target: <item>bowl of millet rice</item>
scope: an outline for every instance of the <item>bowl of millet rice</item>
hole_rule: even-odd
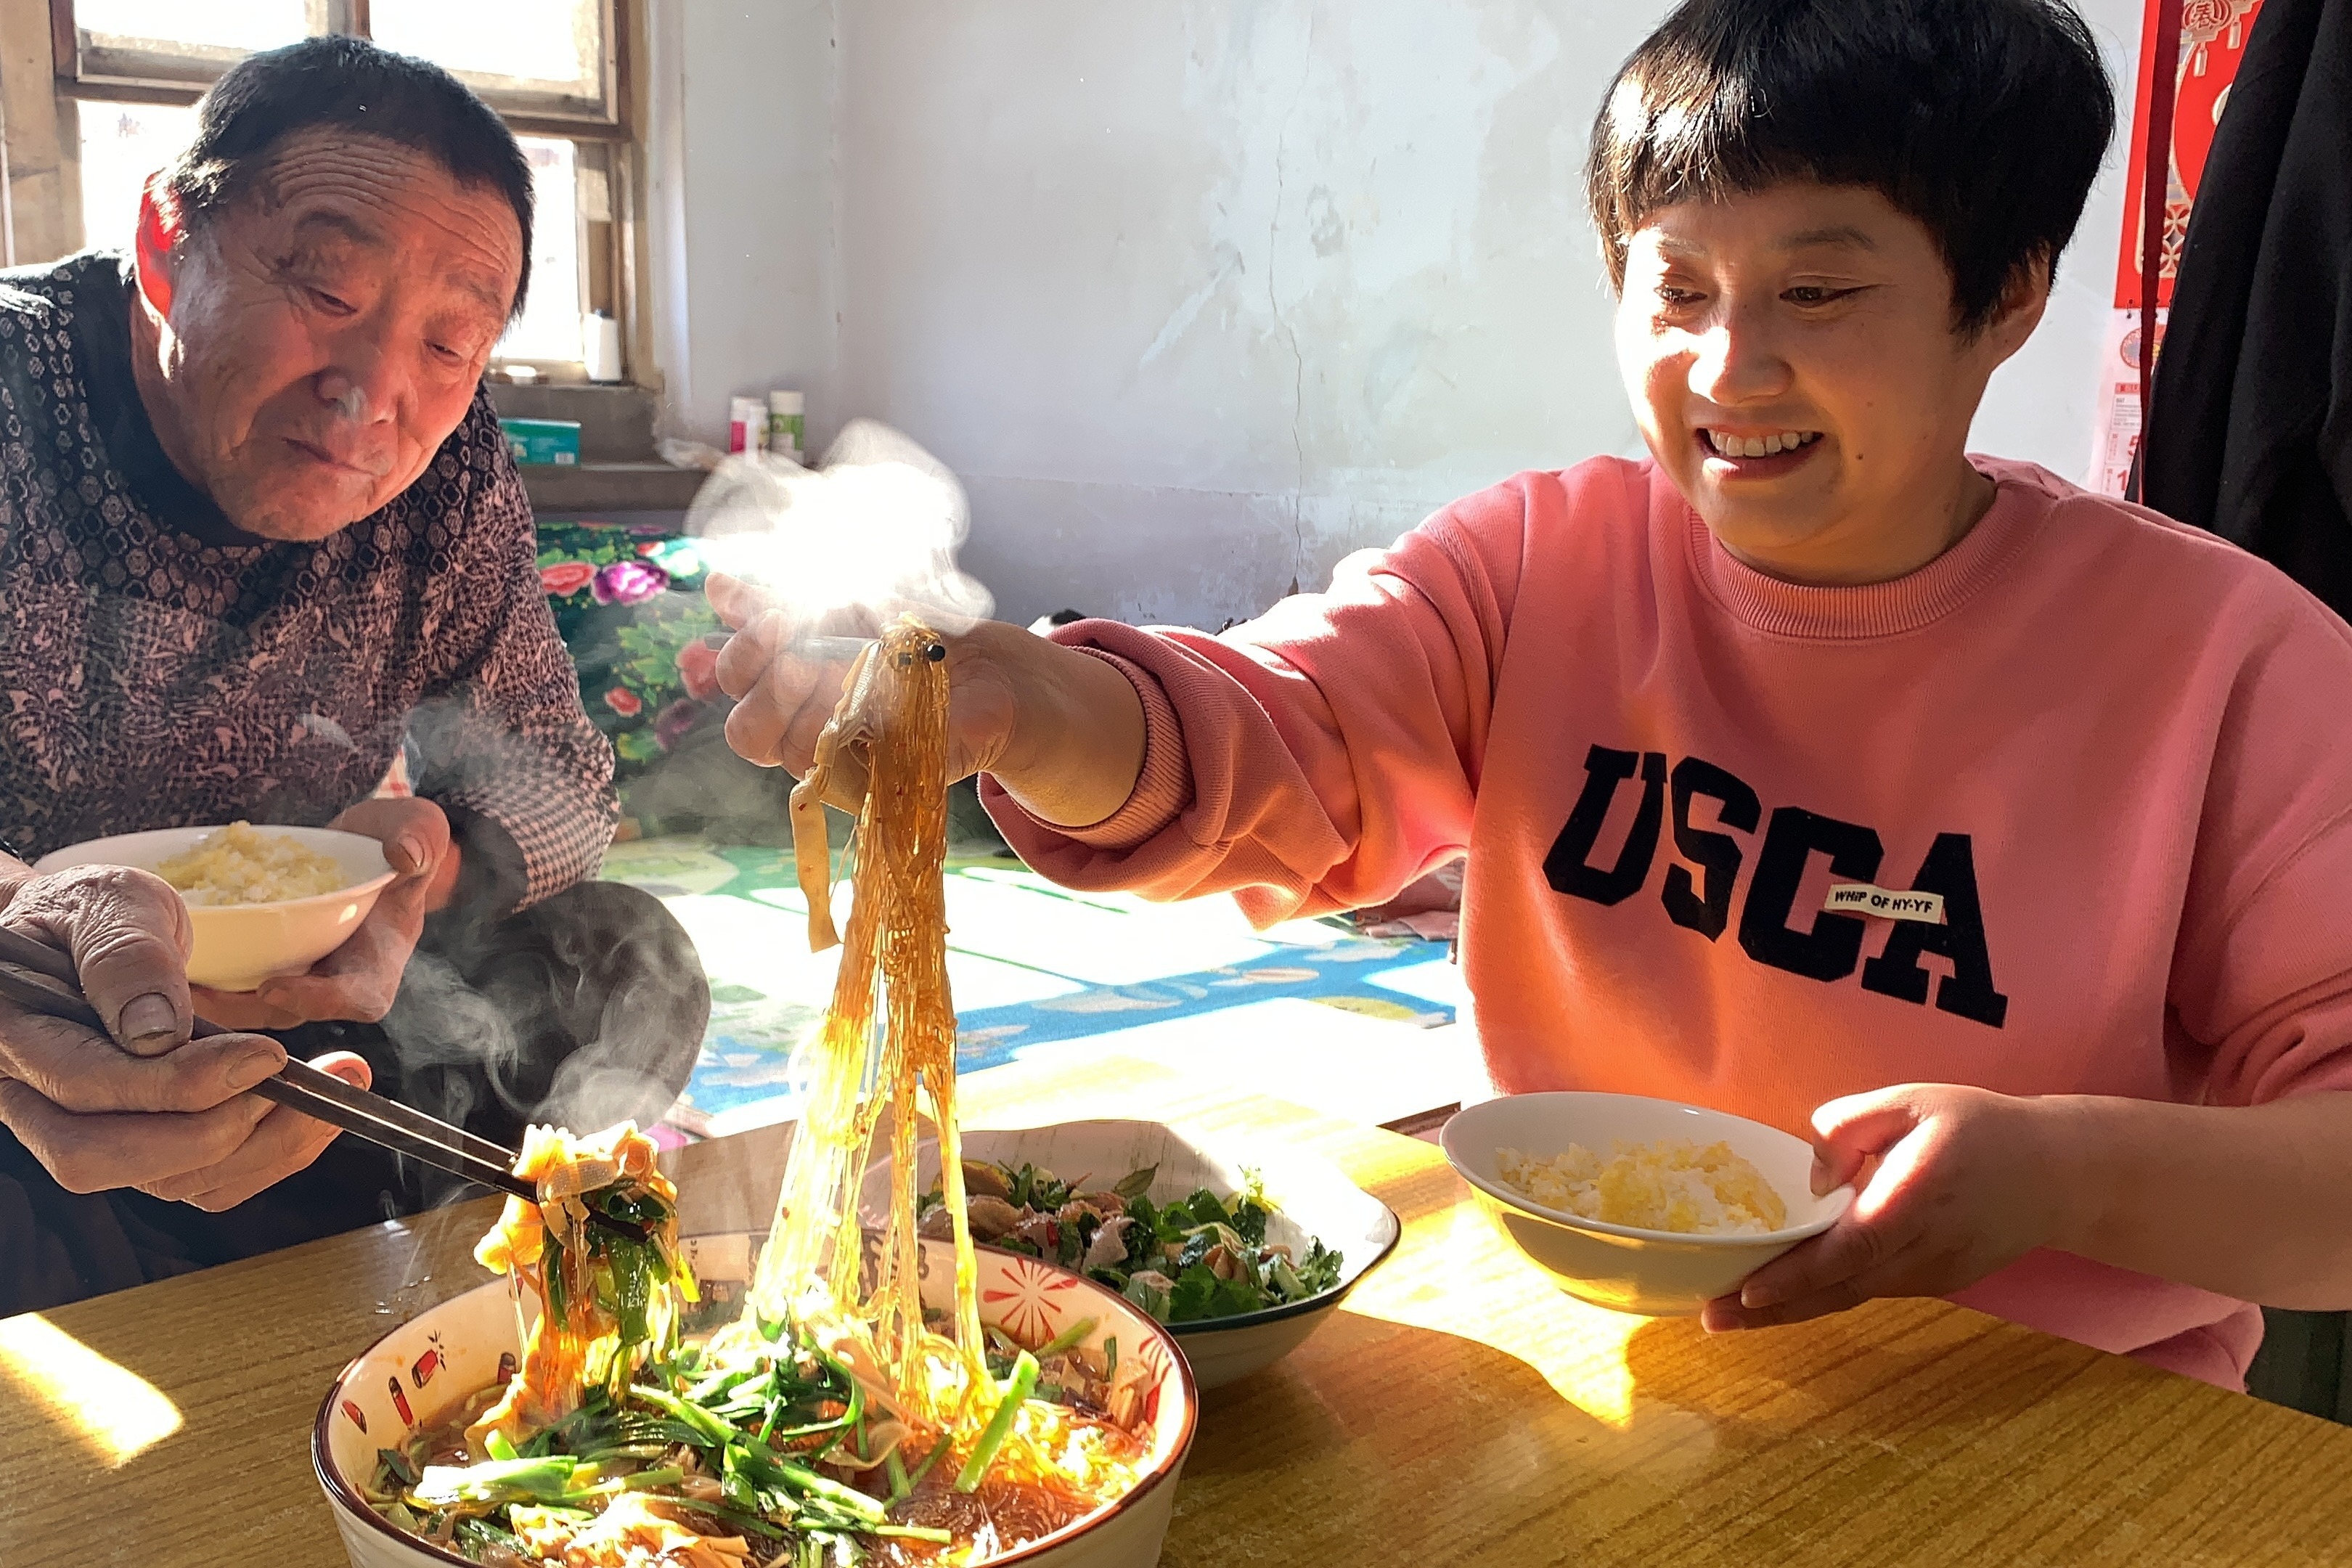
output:
[[[1845,1186],[1820,1197],[1811,1192],[1811,1147],[1804,1139],[1728,1113],[1643,1097],[1584,1092],[1547,1092],[1511,1096],[1467,1108],[1449,1121],[1440,1137],[1446,1156],[1499,1231],[1570,1294],[1601,1307],[1648,1316],[1692,1314],[1798,1242],[1825,1230],[1845,1213],[1854,1194]]]
[[[95,839],[46,855],[32,868],[41,874],[88,865],[126,866],[155,873],[174,888],[188,909],[194,939],[186,971],[191,983],[224,991],[251,991],[270,977],[303,973],[349,938],[394,875],[376,838],[331,829],[238,824],[166,829]]]

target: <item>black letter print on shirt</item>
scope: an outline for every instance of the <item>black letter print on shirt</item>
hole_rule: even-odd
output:
[[[1557,891],[1606,905],[1615,905],[1638,891],[1645,880],[1655,851],[1662,818],[1666,770],[1664,753],[1618,751],[1596,745],[1591,746],[1585,764],[1588,776],[1577,802],[1543,865],[1547,879]],[[1587,864],[1620,783],[1632,777],[1638,763],[1643,780],[1643,794],[1633,823],[1613,868],[1604,872]]]
[[[1694,828],[1690,824],[1690,803],[1695,793],[1720,802],[1717,816],[1724,826],[1752,833],[1759,821],[1760,804],[1753,789],[1730,773],[1696,757],[1685,757],[1671,774],[1674,840],[1679,855],[1706,869],[1704,898],[1695,891],[1690,872],[1681,865],[1669,866],[1661,897],[1672,921],[1715,941],[1727,926],[1731,898],[1743,858],[1740,844],[1727,835]]]
[[[1937,1008],[1997,1028],[2003,1026],[2009,999],[1995,988],[1973,868],[1971,838],[1966,834],[1943,833],[1937,836],[1912,884],[1912,890],[1943,894],[1946,921],[1941,925],[1896,921],[1880,954],[1864,965],[1861,984],[1864,989],[1921,1005],[1927,1001],[1929,974],[1916,961],[1922,952],[1935,952],[1953,964],[1953,973],[1937,985]]]
[[[1743,908],[1738,941],[1754,960],[1825,983],[1850,975],[1857,963],[1865,931],[1863,918],[1822,911],[1806,932],[1790,929],[1787,922],[1811,851],[1819,849],[1831,855],[1831,873],[1843,879],[1866,882],[1875,875],[1884,849],[1874,829],[1787,805],[1774,811]]]

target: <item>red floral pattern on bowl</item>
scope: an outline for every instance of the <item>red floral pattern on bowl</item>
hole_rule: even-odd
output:
[[[995,1287],[984,1287],[980,1293],[982,1314],[993,1316],[1016,1340],[1032,1344],[1047,1343],[1062,1331],[1082,1279],[1066,1271],[1027,1258],[1013,1256]]]

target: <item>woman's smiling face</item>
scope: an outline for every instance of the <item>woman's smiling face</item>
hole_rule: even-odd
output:
[[[1990,487],[1965,464],[1967,433],[1991,372],[2026,340],[2047,301],[2047,268],[2024,268],[1985,325],[1970,334],[1957,330],[1951,275],[1927,228],[1868,187],[1787,183],[1751,194],[1677,203],[1653,212],[1629,237],[1615,340],[1629,394],[1650,450],[1727,550],[1756,568],[1792,581],[1828,584],[1886,581],[1924,565],[1962,535],[1989,501]]]

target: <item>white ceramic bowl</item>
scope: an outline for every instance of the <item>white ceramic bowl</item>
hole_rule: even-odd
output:
[[[1540,1092],[1507,1097],[1469,1107],[1448,1121],[1440,1143],[1454,1170],[1471,1185],[1475,1199],[1505,1237],[1572,1295],[1600,1306],[1651,1317],[1694,1314],[1708,1300],[1733,1291],[1747,1276],[1798,1242],[1825,1230],[1845,1213],[1854,1194],[1843,1186],[1819,1199],[1810,1194],[1811,1145],[1788,1133],[1728,1113],[1649,1098],[1583,1092]],[[1606,1156],[1616,1140],[1643,1142],[1666,1138],[1688,1139],[1703,1145],[1721,1142],[1755,1164],[1787,1204],[1790,1224],[1769,1234],[1688,1235],[1612,1225],[1539,1205],[1499,1181],[1496,1151],[1512,1147],[1533,1158],[1549,1158],[1575,1142]]]
[[[306,847],[336,859],[349,880],[344,888],[307,898],[262,904],[190,907],[194,942],[186,971],[191,983],[230,993],[255,990],[267,978],[302,973],[346,941],[394,876],[376,838],[331,829],[256,825],[266,835],[291,837]],[[125,835],[89,841],[43,856],[32,868],[40,874],[88,865],[126,866],[152,871],[157,864],[189,849],[215,827],[192,826]]]
[[[1234,1381],[1277,1362],[1320,1327],[1356,1283],[1396,1246],[1402,1229],[1393,1210],[1349,1183],[1335,1165],[1286,1151],[1246,1158],[1212,1151],[1174,1128],[1143,1121],[1092,1121],[1013,1131],[967,1130],[961,1137],[966,1160],[1036,1165],[1066,1181],[1082,1180],[1107,1187],[1132,1171],[1157,1165],[1159,1173],[1149,1194],[1157,1203],[1184,1196],[1205,1185],[1223,1198],[1241,1189],[1253,1171],[1261,1176],[1277,1212],[1269,1224],[1269,1239],[1288,1244],[1301,1257],[1313,1237],[1342,1253],[1342,1266],[1338,1287],[1310,1300],[1231,1318],[1168,1326],[1204,1391]],[[890,1162],[887,1155],[868,1170],[861,1193],[861,1210],[871,1224],[887,1211]],[[919,1191],[929,1191],[940,1179],[937,1144],[926,1142],[917,1154]]]
[[[392,1331],[349,1364],[330,1388],[315,1420],[310,1448],[314,1469],[353,1568],[446,1568],[467,1561],[455,1552],[398,1531],[366,1504],[358,1489],[373,1472],[380,1448],[396,1446],[417,1429],[443,1424],[465,1399],[502,1376],[501,1357],[519,1354],[517,1319],[502,1279],[468,1291]],[[1097,1320],[1081,1343],[1098,1352],[1110,1338],[1119,1340],[1120,1383],[1138,1378],[1149,1461],[1142,1479],[1131,1491],[1067,1528],[991,1563],[1036,1568],[1147,1568],[1157,1561],[1175,1500],[1179,1476],[1193,1438],[1198,1407],[1196,1384],[1172,1341],[1143,1313],[1101,1286],[1020,1256],[982,1248],[978,1267],[982,1321],[1030,1344],[1042,1343],[1081,1317]],[[738,1311],[763,1237],[735,1234],[689,1238],[684,1246],[705,1295],[705,1329]],[[922,1293],[929,1306],[950,1306],[954,1263],[949,1244],[927,1242]]]

